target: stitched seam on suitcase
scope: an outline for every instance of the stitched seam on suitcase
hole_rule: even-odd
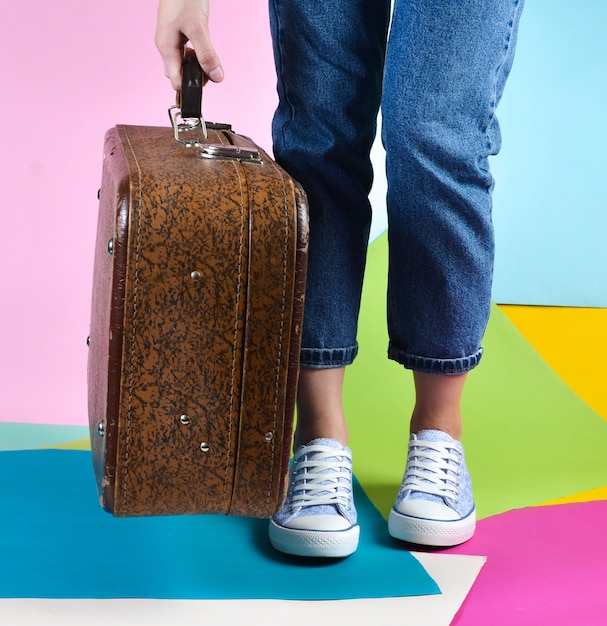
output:
[[[126,440],[125,449],[125,458],[123,482],[123,501],[126,507],[128,485],[127,484],[129,467],[131,434],[132,405],[133,397],[134,364],[135,356],[135,341],[137,330],[137,313],[139,274],[140,244],[141,237],[142,209],[142,178],[140,166],[128,135],[125,128],[124,134],[130,149],[137,169],[138,177],[137,212],[137,228],[135,252],[135,269],[133,281],[133,306],[129,377]]]
[[[240,190],[240,211],[241,219],[239,236],[238,255],[238,268],[237,289],[235,309],[234,332],[234,337],[232,353],[232,367],[230,389],[228,436],[227,454],[224,481],[224,492],[223,497],[225,503],[227,498],[227,489],[229,480],[230,456],[232,438],[233,420],[234,394],[235,384],[234,386],[237,355],[237,345],[239,325],[239,314],[242,280],[243,252],[244,220],[245,216],[244,205],[244,193],[242,181],[238,165],[234,163],[235,170],[238,178]]]
[[[283,201],[284,232],[283,251],[283,279],[281,313],[278,356],[277,358],[276,371],[275,390],[272,433],[276,433],[277,413],[280,389],[281,371],[281,365],[283,357],[283,344],[285,328],[286,299],[288,267],[288,258],[287,253],[289,249],[289,222],[288,205],[285,187],[285,180],[281,171],[273,164],[274,168],[279,175],[282,181]],[[270,468],[268,485],[266,506],[269,507],[272,494],[272,487],[274,474],[275,454],[276,450],[275,437],[272,441]]]

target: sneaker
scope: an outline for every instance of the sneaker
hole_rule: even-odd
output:
[[[270,521],[269,535],[271,544],[279,551],[293,555],[315,557],[346,557],[357,549],[359,538],[359,529],[352,491],[352,454],[350,449],[331,439],[316,439],[297,449],[292,464],[288,491],[285,503]]]
[[[389,533],[395,538],[416,544],[440,547],[454,546],[466,541],[474,535],[476,516],[470,477],[465,462],[463,448],[460,442],[440,430],[423,430],[410,437],[406,471],[394,506],[389,515]]]

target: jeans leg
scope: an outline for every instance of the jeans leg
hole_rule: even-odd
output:
[[[270,0],[270,18],[278,80],[279,103],[273,122],[274,157],[306,190],[310,208],[310,245],[301,359],[302,366],[322,368],[348,365],[357,353],[356,333],[371,214],[368,197],[373,177],[369,155],[376,131],[376,120],[381,97],[382,78],[391,0]]]
[[[495,111],[512,63],[522,0],[446,0],[439,3],[428,0],[396,0],[387,53],[382,109],[383,115],[382,135],[387,154],[389,242],[390,252],[388,300],[389,356],[409,368],[432,373],[454,374],[466,372],[477,364],[482,354],[481,341],[489,318],[494,251],[491,194],[494,185],[487,160],[499,151],[501,140]]]

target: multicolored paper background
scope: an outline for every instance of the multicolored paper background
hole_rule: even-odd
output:
[[[495,215],[498,248],[494,295],[496,302],[486,339],[484,363],[471,375],[465,398],[465,443],[481,519],[475,539],[447,555],[426,554],[419,557],[435,581],[449,569],[465,571],[461,554],[488,558],[454,624],[601,624],[607,607],[601,587],[605,572],[607,394],[605,389],[607,334],[607,263],[603,144],[607,131],[603,107],[606,66],[606,5],[598,0],[571,3],[527,0],[520,33],[518,57],[499,113],[505,144],[493,167],[496,176]],[[152,42],[156,7],[142,0],[111,0],[98,4],[61,0],[50,4],[36,0],[27,7],[1,0],[0,63],[5,89],[0,105],[4,122],[0,174],[2,186],[3,261],[0,265],[0,450],[23,450],[51,446],[86,448],[86,357],[93,250],[103,133],[116,123],[165,125],[173,97]],[[358,480],[378,512],[385,516],[401,477],[412,394],[409,377],[385,358],[384,300],[385,280],[385,242],[381,236],[371,246],[361,323],[361,356],[348,375],[346,397]],[[268,148],[270,121],[276,98],[265,0],[212,2],[212,28],[226,71],[225,83],[205,89],[204,106],[208,120],[227,121]],[[381,151],[376,146],[378,180],[373,195],[376,211],[374,237],[384,229]],[[368,610],[400,615],[404,605],[374,599]],[[442,603],[436,594],[420,607],[422,617]],[[364,614],[346,601],[351,622]],[[467,589],[442,617],[457,610]],[[34,604],[21,604],[14,610],[24,615]],[[0,521],[7,505],[0,492]],[[93,567],[83,555],[83,568]]]

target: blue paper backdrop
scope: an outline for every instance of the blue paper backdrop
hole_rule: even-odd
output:
[[[562,0],[527,0],[521,23],[515,64],[498,113],[504,141],[502,152],[493,162],[493,171],[497,182],[495,192],[495,216],[497,247],[494,298],[498,303],[520,304],[607,307],[607,219],[605,185],[607,178],[607,156],[603,147],[607,139],[606,97],[607,93],[607,3],[603,0],[581,0],[575,3]]]

